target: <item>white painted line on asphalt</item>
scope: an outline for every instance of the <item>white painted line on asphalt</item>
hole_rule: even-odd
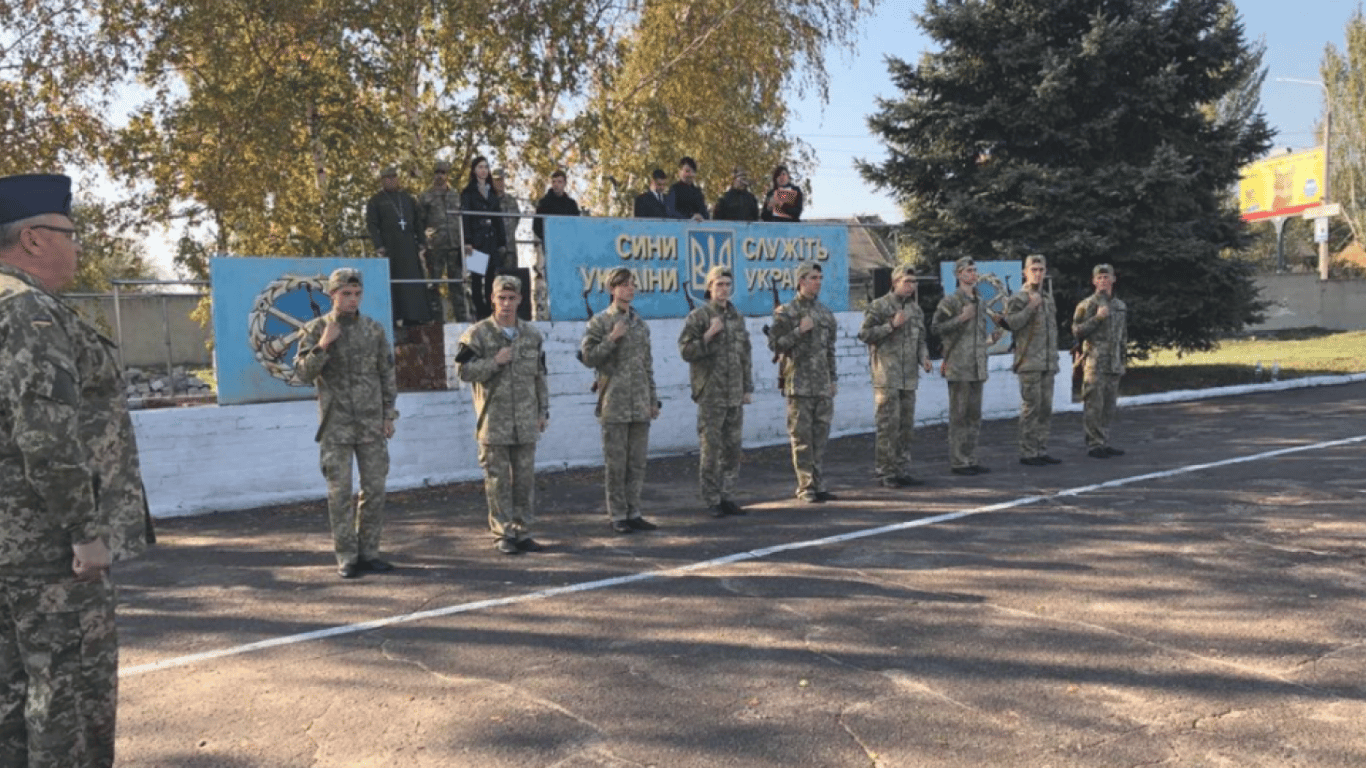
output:
[[[779,553],[820,547],[900,531],[950,522],[978,515],[1031,505],[1050,499],[1075,496],[1152,480],[1169,478],[1215,468],[1269,459],[1291,454],[1337,447],[1366,442],[1366,434],[1354,437],[1286,448],[1123,478],[1059,491],[1052,494],[1027,496],[999,503],[815,539],[772,546],[733,554],[659,571],[650,571],[574,584],[508,597],[466,603],[296,634],[154,662],[120,670],[120,678],[191,665],[201,662],[332,637],[358,633],[405,623],[548,599],[558,596],[599,590],[622,585],[695,573],[737,563],[761,559]]]

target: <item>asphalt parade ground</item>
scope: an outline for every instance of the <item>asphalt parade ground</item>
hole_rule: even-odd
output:
[[[1113,437],[1128,455],[1103,461],[1085,456],[1078,413],[1056,415],[1050,452],[1066,462],[1049,468],[1017,464],[1014,421],[986,422],[979,457],[992,474],[964,478],[949,474],[944,426],[921,428],[915,449],[920,488],[888,490],[873,483],[870,435],[832,441],[825,469],[838,501],[799,505],[785,448],[747,451],[740,483],[747,516],[711,519],[696,502],[694,456],[651,461],[644,510],[660,530],[623,536],[608,530],[598,470],[543,473],[538,479],[541,553],[503,557],[487,533],[481,484],[465,484],[390,495],[384,552],[400,569],[350,582],[337,578],[322,503],[159,521],[160,544],[141,559],[117,566],[122,640],[118,765],[235,768],[619,768],[804,768],[1150,766],[1366,766],[1366,384],[1354,384],[1120,409]]]

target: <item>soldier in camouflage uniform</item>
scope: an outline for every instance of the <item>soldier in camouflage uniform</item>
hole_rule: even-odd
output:
[[[911,266],[903,263],[892,270],[892,290],[869,305],[858,336],[870,349],[872,381],[875,395],[876,447],[876,471],[882,485],[889,488],[910,487],[923,484],[910,475],[916,395],[920,371],[931,371],[922,310],[916,300],[917,278]]]
[[[452,319],[463,324],[470,319],[465,291],[463,259],[461,244],[460,192],[449,184],[450,162],[440,161],[435,164],[433,185],[422,193],[418,201],[427,226],[426,234],[428,274],[432,279],[443,278],[463,281],[446,284]]]
[[[837,325],[833,313],[817,299],[824,279],[820,265],[807,261],[796,269],[798,292],[793,301],[775,309],[769,339],[770,349],[780,356],[781,376],[788,405],[788,426],[797,481],[797,497],[808,503],[821,503],[837,498],[824,486],[823,459],[833,417],[833,401],[837,391],[835,348]]]
[[[491,185],[498,196],[501,213],[513,215],[503,217],[502,222],[505,229],[509,267],[520,267],[520,250],[517,244],[516,232],[520,223],[521,205],[516,196],[506,192],[506,180],[504,171],[496,168],[491,175]],[[549,320],[548,294],[546,283],[546,267],[543,248],[532,247],[535,261],[531,268],[532,316],[535,320]]]
[[[1114,271],[1109,264],[1101,264],[1093,268],[1094,294],[1077,305],[1072,324],[1073,337],[1083,345],[1084,374],[1082,396],[1084,404],[1083,420],[1089,456],[1102,459],[1122,455],[1124,451],[1109,445],[1109,428],[1115,414],[1119,380],[1124,372],[1127,341],[1126,307],[1123,301],[1113,297]]]
[[[751,403],[753,390],[751,343],[744,319],[730,300],[734,289],[733,274],[729,267],[715,266],[708,273],[705,282],[711,301],[692,310],[686,318],[678,342],[681,358],[690,365],[691,397],[697,405],[697,428],[699,439],[699,481],[702,500],[713,517],[744,514],[744,509],[733,501],[732,496],[738,476],[743,434],[743,406]]]
[[[70,178],[43,175],[0,178],[0,520],[0,765],[33,768],[107,768],[114,763],[118,648],[115,621],[115,592],[109,573],[111,562],[140,554],[150,535],[132,431],[112,344],[50,293],[71,283],[80,249],[69,214]]]
[[[964,257],[955,261],[956,291],[945,296],[937,305],[932,324],[934,332],[942,337],[944,344],[944,357],[941,372],[948,381],[950,405],[949,439],[952,473],[962,475],[986,474],[990,469],[977,463],[976,451],[981,422],[983,388],[988,376],[987,350],[998,336],[989,332],[989,315],[976,288],[978,277],[975,263],[971,257]]]
[[[1047,268],[1045,256],[1035,254],[1027,257],[1024,266],[1022,288],[1007,300],[1005,308],[1005,323],[1014,335],[1014,370],[1018,377],[1021,397],[1021,409],[1019,421],[1020,464],[1039,466],[1062,463],[1047,453],[1055,379],[1059,370],[1056,308],[1052,293],[1043,288]]]
[[[606,502],[612,529],[619,534],[656,529],[656,525],[641,516],[640,501],[647,463],[650,421],[658,417],[660,410],[655,388],[649,326],[631,307],[637,286],[630,270],[620,266],[609,274],[607,284],[613,304],[589,320],[580,347],[580,360],[587,366],[596,370],[597,407],[595,413],[602,425]]]
[[[395,431],[397,390],[392,350],[381,325],[358,311],[364,288],[360,271],[346,268],[333,271],[326,286],[333,302],[331,312],[306,324],[294,364],[296,377],[318,389],[320,425],[315,437],[320,446],[320,466],[328,486],[328,506],[339,576],[347,580],[366,572],[388,572],[394,566],[379,558],[387,479],[390,462],[387,441]],[[360,492],[357,498],[352,495],[352,458],[359,470]]]
[[[460,380],[472,383],[480,464],[484,470],[490,527],[497,539],[497,550],[507,555],[539,551],[544,548],[530,536],[535,512],[535,446],[549,421],[549,395],[542,334],[533,324],[519,320],[516,313],[522,297],[521,281],[510,275],[500,275],[492,281],[495,314],[469,327],[460,339],[456,359]]]

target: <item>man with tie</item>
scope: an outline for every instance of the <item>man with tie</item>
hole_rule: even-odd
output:
[[[634,205],[634,218],[667,218],[668,214],[665,204],[665,196],[668,186],[668,178],[665,172],[661,169],[656,168],[652,173],[652,187],[635,198]]]

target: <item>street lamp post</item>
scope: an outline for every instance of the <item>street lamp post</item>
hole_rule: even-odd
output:
[[[1320,80],[1311,80],[1291,78],[1275,78],[1279,81],[1310,85],[1316,85],[1323,89],[1325,98],[1325,116],[1323,137],[1324,155],[1324,188],[1321,204],[1326,205],[1330,202],[1331,188],[1330,184],[1332,107],[1331,94],[1326,84]],[[1326,281],[1329,276],[1330,257],[1329,252],[1329,244],[1326,239],[1319,243],[1319,251],[1318,268],[1320,280]]]

